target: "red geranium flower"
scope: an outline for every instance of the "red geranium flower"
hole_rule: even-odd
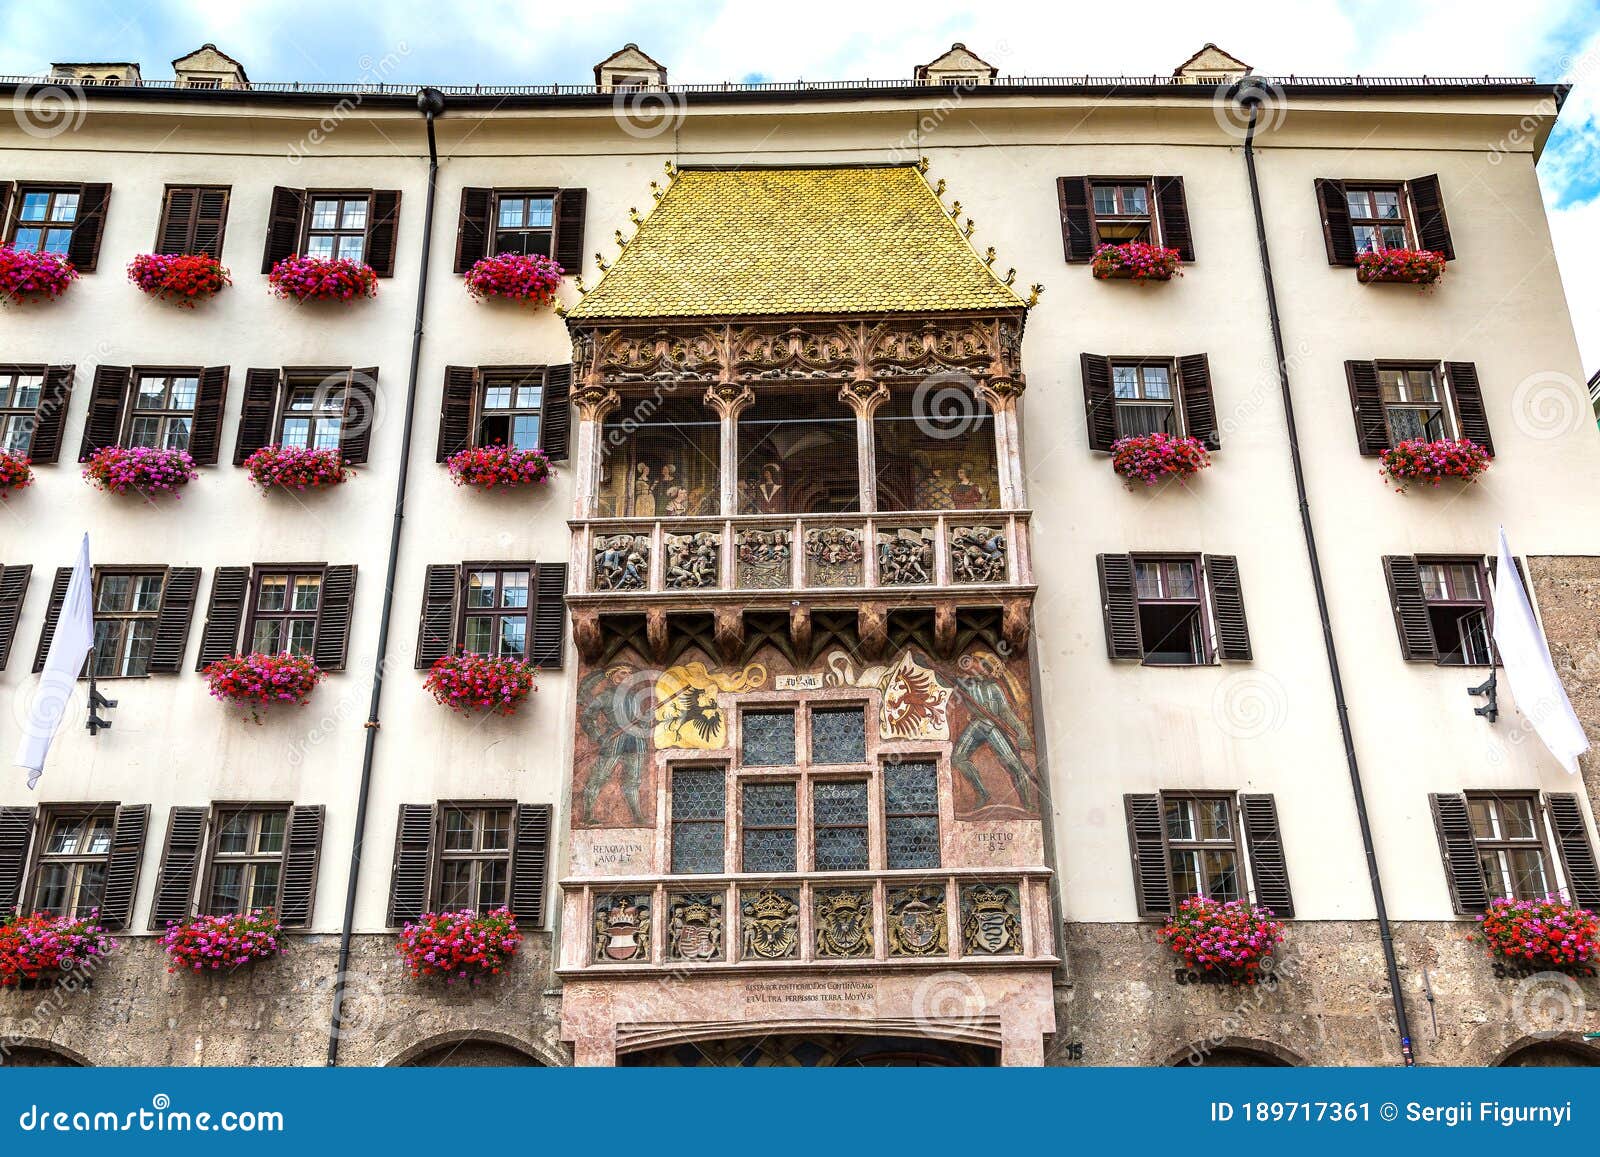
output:
[[[414,978],[440,977],[447,983],[465,981],[475,984],[490,976],[503,972],[517,951],[521,938],[513,914],[504,907],[480,915],[471,909],[449,912],[428,912],[414,923],[406,923],[399,940],[398,951]]]
[[[229,272],[217,259],[206,254],[139,254],[128,265],[128,279],[146,293],[185,308],[193,308],[198,302],[209,298],[231,283]]]

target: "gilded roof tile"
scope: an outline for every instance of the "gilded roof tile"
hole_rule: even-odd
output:
[[[681,171],[604,277],[568,314],[573,319],[877,313],[1020,309],[1024,304],[981,260],[915,166],[904,165]]]

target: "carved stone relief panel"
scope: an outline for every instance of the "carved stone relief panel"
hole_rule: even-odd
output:
[[[931,585],[934,579],[934,530],[930,528],[903,528],[877,531],[878,584],[886,586],[906,586]]]
[[[737,533],[736,542],[739,587],[747,589],[785,589],[792,586],[792,532],[787,528],[779,528],[742,530]]]
[[[823,526],[806,529],[804,538],[806,584],[810,587],[860,586],[863,580],[863,550],[861,530],[857,527]]]
[[[713,589],[719,586],[720,561],[722,537],[719,532],[707,530],[678,534],[668,533],[664,536],[665,552],[664,586],[671,590]]]
[[[593,550],[595,587],[599,591],[643,591],[649,586],[650,541],[648,535],[627,533],[595,537]]]
[[[979,526],[951,526],[949,535],[951,580],[957,583],[1000,583],[1007,580],[1007,547],[1004,527]]]

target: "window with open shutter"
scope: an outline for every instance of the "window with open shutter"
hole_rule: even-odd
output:
[[[1109,452],[1118,437],[1116,404],[1113,392],[1111,363],[1108,357],[1084,353],[1080,355],[1085,403],[1086,426],[1091,450]]]
[[[1413,556],[1384,556],[1383,562],[1403,657],[1408,660],[1423,661],[1437,661],[1439,655],[1422,586],[1420,567]]]
[[[222,436],[222,428],[230,366],[205,367],[199,372],[188,450],[197,465],[213,465],[218,461]]]
[[[490,255],[488,249],[492,231],[491,212],[494,191],[489,188],[466,187],[462,192],[454,266],[454,273],[466,274],[478,260]]]
[[[547,456],[554,461],[563,461],[569,457],[571,364],[549,366],[546,373],[543,405],[542,446]]]
[[[541,563],[536,568],[536,594],[533,628],[533,643],[529,657],[536,667],[547,670],[559,669],[563,666],[566,619],[565,595],[567,583],[567,563]]]
[[[274,434],[274,423],[283,379],[282,370],[274,368],[252,368],[247,371],[241,410],[235,444],[233,461],[236,466],[242,465],[249,456],[271,442]]]
[[[1165,822],[1159,794],[1129,794],[1124,796],[1126,819],[1133,865],[1136,897],[1139,914],[1143,916],[1169,915],[1173,909],[1172,897],[1164,832]]]
[[[473,422],[479,383],[479,373],[476,367],[449,366],[445,368],[436,461],[445,462],[454,454],[474,444]]]
[[[1208,358],[1205,353],[1181,356],[1177,360],[1179,372],[1179,396],[1183,413],[1183,431],[1185,435],[1199,439],[1210,452],[1220,450],[1220,438]]]
[[[295,806],[290,809],[278,909],[278,915],[283,926],[289,928],[305,928],[310,925],[313,913],[324,824],[325,810],[322,805]]]
[[[250,583],[250,567],[224,566],[215,570],[199,651],[196,669],[203,670],[209,664],[238,654],[240,629],[244,619]]]
[[[401,193],[397,190],[377,190],[372,193],[370,220],[368,225],[364,260],[380,278],[393,277],[396,256]]]
[[[1239,800],[1257,903],[1267,908],[1277,917],[1288,918],[1295,915],[1275,800],[1272,794],[1242,794]]]
[[[31,564],[0,566],[0,670],[4,670],[8,662],[20,618],[22,608],[31,577]]]
[[[351,628],[357,567],[353,565],[335,565],[326,568],[323,579],[313,649],[313,658],[319,668],[328,671],[342,670],[346,662]]]
[[[276,186],[272,194],[261,272],[267,275],[278,262],[295,254],[300,247],[302,223],[306,205],[306,190]]]
[[[164,931],[168,923],[186,920],[193,914],[195,894],[202,861],[202,852],[209,812],[209,808],[176,806],[171,809],[152,902],[149,928],[153,931]]]
[[[68,257],[80,273],[92,273],[97,266],[111,191],[110,184],[83,184],[80,188],[77,212],[68,249]]]
[[[1475,364],[1468,362],[1446,362],[1444,368],[1455,406],[1459,436],[1469,439],[1483,448],[1493,457],[1494,449],[1483,394]]]
[[[1230,661],[1248,661],[1252,659],[1252,648],[1242,595],[1237,557],[1231,556],[1205,555],[1204,562],[1209,582],[1216,630],[1219,658]]]
[[[99,449],[117,444],[120,438],[132,375],[132,367],[99,365],[95,369],[79,460],[84,462]]]
[[[339,436],[341,454],[347,463],[362,464],[368,461],[371,439],[376,414],[378,387],[378,367],[350,370],[343,400],[343,408]]]
[[[203,254],[220,259],[230,197],[230,188],[225,186],[167,186],[154,251],[163,254]]]
[[[1566,879],[1566,890],[1572,902],[1592,910],[1600,909],[1600,870],[1584,819],[1581,798],[1573,793],[1548,793],[1545,798],[1548,814]]]
[[[0,808],[0,914],[7,914],[15,910],[19,902],[35,820],[35,809],[31,807],[8,806]]]
[[[1367,456],[1378,455],[1390,448],[1391,441],[1377,365],[1369,361],[1345,361],[1345,369],[1360,453]]]
[[[1132,558],[1125,554],[1101,554],[1097,559],[1108,652],[1108,657],[1114,660],[1141,660],[1143,655]]]
[[[150,805],[122,805],[117,807],[106,871],[100,914],[101,923],[111,931],[125,930],[131,926],[133,907],[136,899],[138,877],[143,858],[150,814]]]
[[[1420,248],[1442,253],[1448,261],[1456,258],[1438,175],[1428,175],[1411,179],[1407,184],[1413,215],[1417,243]]]
[[[1083,263],[1092,260],[1094,245],[1089,200],[1089,185],[1087,176],[1058,177],[1058,206],[1062,225],[1065,260],[1070,263]]]
[[[566,274],[574,277],[580,275],[583,269],[587,190],[583,188],[564,188],[556,191],[554,211],[553,255]]]
[[[52,585],[46,609],[46,614],[34,660],[33,672],[38,673],[43,670],[70,580],[72,571],[72,567],[58,567]]]
[[[542,929],[546,923],[546,901],[552,808],[546,804],[520,804],[516,809],[516,826],[513,850],[510,897],[510,907],[520,926]]]
[[[1456,913],[1467,914],[1484,912],[1488,902],[1488,892],[1465,796],[1460,794],[1432,794],[1429,798],[1452,902]]]
[[[428,669],[439,659],[453,653],[456,646],[456,631],[458,623],[458,603],[461,580],[460,568],[456,565],[434,564],[426,568],[422,608],[420,616],[418,645],[415,665],[416,669]]]
[[[52,464],[58,461],[64,436],[65,424],[75,377],[75,366],[48,366],[43,369],[42,378],[35,382],[38,392],[31,419],[31,436],[21,451],[29,457],[35,465]]]
[[[1328,263],[1335,266],[1353,266],[1357,264],[1356,249],[1345,188],[1342,181],[1331,179],[1317,179],[1314,184],[1324,237]]]
[[[201,569],[197,567],[172,567],[167,570],[148,667],[149,673],[176,674],[181,670],[197,599]]]
[[[419,919],[428,908],[430,871],[432,865],[435,822],[435,809],[433,805],[403,804],[399,808],[396,836],[396,842],[386,923],[392,927]]]
[[[1183,263],[1192,263],[1195,259],[1195,250],[1187,210],[1183,178],[1179,176],[1156,176],[1152,181],[1161,230],[1161,241],[1165,247],[1176,249]]]

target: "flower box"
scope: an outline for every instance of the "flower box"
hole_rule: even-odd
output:
[[[470,295],[479,302],[496,298],[534,306],[543,305],[553,301],[564,274],[562,266],[548,256],[504,253],[480,259],[465,273],[465,285]]]
[[[1493,460],[1487,450],[1467,438],[1434,440],[1418,439],[1403,441],[1381,454],[1381,475],[1396,484],[1397,491],[1404,491],[1412,482],[1425,482],[1437,488],[1446,478],[1469,482],[1488,469]]]
[[[1269,959],[1283,939],[1283,926],[1268,909],[1251,905],[1246,900],[1218,901],[1203,897],[1194,897],[1182,902],[1173,916],[1157,932],[1157,936],[1193,970],[1203,975],[1215,974],[1236,985],[1254,985],[1271,967]]]
[[[1422,286],[1432,285],[1439,280],[1445,270],[1446,258],[1443,253],[1421,249],[1391,249],[1382,251],[1365,251],[1357,255],[1357,278],[1362,284],[1378,282],[1415,284]]]
[[[1104,244],[1098,247],[1093,256],[1091,268],[1095,279],[1129,279],[1137,282],[1170,280],[1173,276],[1181,276],[1181,257],[1178,250],[1144,242],[1130,242],[1122,244]]]
[[[38,914],[0,919],[0,988],[25,986],[39,982],[53,982],[81,968],[89,968],[117,949],[118,943],[99,923],[97,912],[86,918]]]
[[[8,245],[0,247],[0,303],[21,302],[43,299],[53,299],[64,293],[79,274],[71,262],[58,254],[20,251]]]
[[[1200,440],[1192,437],[1177,437],[1161,433],[1124,437],[1113,443],[1111,453],[1113,469],[1132,488],[1135,482],[1153,485],[1167,478],[1184,479],[1211,465],[1207,449]]]
[[[417,922],[405,924],[397,949],[414,979],[441,978],[448,984],[462,982],[475,984],[506,969],[517,952],[521,937],[512,913],[505,907],[481,915],[471,910],[425,913]]]
[[[348,259],[330,259],[295,255],[283,259],[275,264],[269,275],[269,283],[272,294],[287,300],[308,301],[350,301],[355,299],[375,297],[377,293],[377,275],[368,265]]]
[[[1566,903],[1559,896],[1551,895],[1539,900],[1493,899],[1478,920],[1480,932],[1493,960],[1509,965],[1563,971],[1587,971],[1600,959],[1600,922],[1592,911]]]
[[[198,476],[194,461],[188,451],[154,448],[113,445],[96,450],[83,467],[83,476],[99,489],[119,495],[135,492],[149,495],[176,492]]]
[[[31,485],[34,480],[30,458],[0,451],[0,500],[9,497],[10,493],[24,489]]]
[[[536,668],[526,663],[498,657],[464,654],[441,657],[432,666],[423,685],[440,704],[462,713],[490,713],[511,716],[536,689]]]
[[[208,683],[210,695],[222,701],[246,706],[257,723],[261,721],[260,710],[283,702],[303,707],[326,673],[310,659],[288,653],[272,655],[256,652],[213,661],[201,673]]]
[[[184,922],[170,922],[160,941],[169,958],[168,972],[233,970],[257,961],[280,955],[283,950],[280,944],[281,928],[274,913],[257,909],[233,915],[198,916]]]
[[[354,473],[345,464],[341,452],[334,449],[312,449],[274,444],[262,447],[251,454],[243,464],[252,482],[266,492],[276,489],[301,491],[331,487],[345,482]]]
[[[544,483],[554,474],[549,461],[543,451],[536,449],[525,450],[496,443],[488,446],[470,448],[458,452],[449,458],[447,467],[455,484],[488,490],[511,488]]]
[[[209,299],[231,283],[229,271],[217,259],[206,254],[139,254],[128,264],[128,279],[144,293],[184,308],[194,308],[198,302]]]

